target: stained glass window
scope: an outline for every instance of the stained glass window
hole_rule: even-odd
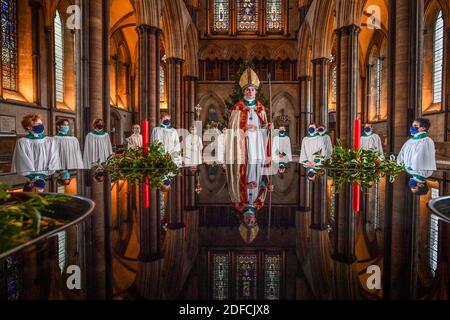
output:
[[[166,55],[163,55],[161,59],[160,72],[160,102],[165,102],[165,71],[164,67],[166,60]]]
[[[229,0],[214,0],[214,24],[213,28],[215,32],[228,31],[229,29]]]
[[[282,31],[282,0],[267,0],[266,24],[267,26],[266,27],[267,31]]]
[[[1,0],[0,25],[1,50],[2,68],[2,72],[3,88],[11,90],[17,90],[17,28],[16,23],[17,21],[16,0]]]
[[[281,260],[281,255],[276,253],[272,253],[270,254],[266,254],[264,258],[265,282],[264,294],[264,298],[268,300],[279,300],[280,296]]]
[[[376,82],[375,103],[376,115],[379,119],[381,116],[381,111],[382,91],[382,82],[383,64],[382,59],[383,58],[379,57],[376,59],[375,72]]]
[[[236,263],[237,263],[236,267],[237,273],[236,282],[237,280],[236,289],[236,296],[237,300],[253,300],[257,299],[257,254],[249,254],[247,255],[237,255]]]
[[[214,254],[213,257],[213,299],[218,300],[225,300],[229,298],[229,290],[228,286],[229,276],[229,258],[227,254]]]
[[[246,32],[251,31],[249,32],[254,32],[258,31],[258,0],[238,0],[238,31]]]
[[[63,103],[64,101],[64,32],[63,24],[61,18],[61,17],[58,11],[56,11],[54,22],[54,38],[55,60],[55,83],[56,97],[56,101]]]
[[[434,36],[433,59],[433,103],[442,103],[442,88],[443,66],[443,58],[444,36],[444,23],[442,13],[442,11],[439,11],[436,20],[434,28]]]
[[[336,104],[337,100],[337,68],[335,65],[332,69],[332,76],[331,93],[331,102],[334,104]]]

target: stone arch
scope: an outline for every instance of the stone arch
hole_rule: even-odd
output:
[[[180,5],[181,5],[179,1],[167,0],[163,0],[162,17],[162,28],[165,38],[165,42],[164,43],[167,57],[169,58],[173,57],[182,59],[183,55],[185,39],[185,34],[183,26],[182,14]]]
[[[267,59],[265,60],[270,60],[271,58],[271,49],[265,45],[258,44],[254,44],[249,51],[252,55],[252,58],[260,60]]]
[[[198,76],[199,72],[198,61],[198,33],[196,27],[192,24],[190,24],[186,32],[186,42],[184,50],[185,68],[185,75]]]
[[[237,60],[240,58],[245,59],[249,57],[249,52],[245,46],[236,44],[226,47],[224,51],[224,57],[222,57],[226,60],[228,60],[232,59]]]
[[[294,98],[290,93],[284,91],[277,94],[274,98],[272,103],[273,107],[272,111],[274,122],[276,118],[282,115],[289,117],[288,129],[290,138],[293,145],[297,145],[298,139],[298,123],[297,118],[299,114],[299,110],[296,106],[296,102]]]
[[[162,0],[145,0],[147,1],[139,0],[130,0],[135,12],[136,16],[136,22],[137,26],[144,25],[155,26],[153,27],[161,28],[162,22],[161,24]]]
[[[312,76],[312,66],[311,62],[312,58],[312,50],[311,35],[311,31],[308,23],[304,23],[301,28],[299,33],[298,50],[298,76]]]
[[[332,39],[335,27],[334,9],[335,5],[335,0],[321,0],[316,6],[316,10],[315,14],[314,25],[322,27],[318,28],[314,28],[313,41],[313,59],[327,57],[329,57],[331,53]]]
[[[202,108],[200,115],[200,119],[202,122],[204,128],[208,121],[208,114],[212,106],[217,113],[218,119],[219,121],[222,120],[225,113],[225,107],[226,107],[224,99],[223,99],[213,91],[209,91],[199,99],[199,103]]]
[[[206,46],[201,48],[198,55],[200,60],[204,60],[209,59],[211,60],[218,59],[220,60],[224,58],[224,51],[222,48],[215,45],[210,44]]]

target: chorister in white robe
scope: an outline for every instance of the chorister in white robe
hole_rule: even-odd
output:
[[[381,139],[378,134],[372,133],[368,135],[363,135],[361,138],[361,149],[364,150],[375,150],[382,154],[383,154],[383,148],[382,144]]]
[[[27,176],[31,174],[43,174],[47,175],[52,174],[54,170],[57,170],[59,166],[59,159],[57,150],[57,146],[54,139],[43,135],[34,135],[30,133],[25,137],[17,140],[12,160],[12,166],[11,171],[23,176]]]
[[[142,148],[143,144],[142,134],[135,134],[135,133],[130,136],[131,137],[126,138],[127,144],[127,149],[136,148]]]
[[[101,163],[106,161],[107,159],[113,152],[109,134],[103,131],[93,131],[88,133],[86,137],[84,151],[83,162],[86,169],[92,168],[93,164],[99,162]]]
[[[436,170],[435,150],[435,146],[433,140],[428,137],[427,133],[422,132],[415,135],[407,141],[403,145],[397,158],[397,162],[404,165],[408,170]]]
[[[287,163],[292,161],[291,141],[290,140],[289,136],[285,135],[282,135],[278,134],[273,138],[272,147],[272,161],[276,162],[277,163]]]
[[[171,154],[172,159],[178,167],[182,167],[181,147],[178,134],[175,128],[171,128],[155,127],[152,132],[151,139],[152,142],[160,142],[164,148],[164,152]]]
[[[216,141],[215,150],[215,162],[221,164],[225,163],[225,158],[226,138],[226,133],[222,133],[216,138],[215,143]]]
[[[320,162],[322,157],[325,157],[325,146],[323,137],[317,134],[313,135],[309,135],[304,137],[302,141],[301,151],[300,156],[300,163],[305,164],[309,162],[313,162],[318,163]]]
[[[325,152],[324,155],[325,159],[330,159],[333,153],[333,147],[331,139],[331,137],[325,133],[321,135],[321,136],[323,140],[325,148]]]
[[[79,142],[77,138],[73,136],[59,134],[54,137],[57,147],[60,162],[58,170],[62,170],[83,169],[84,167]]]
[[[185,166],[196,166],[202,164],[202,156],[203,144],[201,139],[198,135],[194,134],[190,134],[184,139],[183,159]]]

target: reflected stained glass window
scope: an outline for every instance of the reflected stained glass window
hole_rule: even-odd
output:
[[[270,254],[266,254],[264,258],[265,281],[264,298],[268,300],[280,300],[280,289],[281,267],[281,255],[276,253],[272,253]]]
[[[215,32],[228,31],[229,29],[229,0],[214,0],[214,26],[213,28]]]
[[[218,300],[225,300],[229,298],[229,289],[228,285],[229,277],[229,258],[227,254],[214,254],[213,257],[213,288],[213,299]]]
[[[62,20],[60,15],[57,10],[54,20],[54,33],[55,65],[55,83],[56,97],[56,101],[63,103],[64,101],[64,34],[64,30]]]
[[[238,0],[238,30],[240,31],[247,32],[245,31],[256,32],[258,29],[258,0]]]
[[[266,27],[268,32],[273,31],[282,31],[282,0],[267,0]]]
[[[1,0],[0,25],[1,50],[2,68],[2,72],[3,88],[11,90],[17,90],[17,25],[16,27],[17,18],[16,0]]]
[[[443,67],[444,29],[444,22],[442,14],[442,11],[439,11],[436,20],[434,28],[434,33],[433,56],[433,103],[442,103],[442,89]]]
[[[5,258],[6,268],[6,290],[7,294],[6,300],[19,300],[21,294],[22,288],[22,260],[20,256],[17,255],[13,255]]]
[[[237,255],[236,264],[237,275],[236,280],[236,296],[237,300],[253,300],[257,299],[257,254],[249,254],[247,255]]]

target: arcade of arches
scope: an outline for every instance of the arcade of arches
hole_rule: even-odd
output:
[[[237,73],[244,61],[250,61],[260,79],[265,97],[269,97],[268,74],[272,76],[273,115],[288,127],[294,154],[298,154],[309,123],[325,123],[333,140],[351,147],[354,118],[370,123],[381,138],[385,152],[396,154],[407,139],[412,120],[421,116],[431,120],[430,134],[436,145],[438,167],[447,169],[450,146],[450,71],[450,2],[446,0],[98,0],[2,0],[2,22],[14,27],[2,29],[0,95],[0,125],[12,125],[18,138],[26,134],[19,123],[25,114],[40,113],[50,135],[55,134],[55,123],[60,118],[69,118],[82,145],[94,119],[104,118],[115,151],[121,150],[135,123],[149,118],[151,128],[158,126],[160,111],[169,111],[177,128],[189,128],[197,118],[196,105],[202,106],[198,117],[206,128],[213,127],[224,115]],[[284,202],[271,237],[277,241],[285,279],[293,276],[295,281],[279,280],[282,291],[278,298],[298,299],[361,298],[428,298],[445,299],[448,295],[448,246],[440,247],[440,266],[430,270],[428,260],[428,218],[425,214],[425,200],[414,202],[417,208],[394,200],[402,196],[402,186],[379,186],[384,190],[390,188],[390,199],[380,198],[391,206],[382,209],[381,222],[390,221],[391,228],[378,233],[376,225],[369,235],[358,232],[359,222],[344,214],[335,214],[336,229],[331,237],[320,200],[331,186],[320,185],[312,192],[297,178],[288,175],[275,183],[274,201]],[[87,297],[116,297],[133,283],[142,298],[215,298],[220,297],[235,298],[234,285],[218,291],[200,285],[211,280],[202,276],[211,274],[211,259],[233,261],[250,252],[259,264],[264,264],[274,247],[262,237],[244,250],[240,241],[226,226],[231,210],[218,205],[230,201],[217,195],[225,183],[217,168],[202,168],[202,192],[189,198],[184,191],[198,189],[197,181],[190,174],[172,190],[173,194],[161,200],[156,191],[151,194],[152,203],[160,202],[150,214],[164,207],[171,222],[162,242],[136,250],[145,221],[138,223],[136,235],[124,229],[113,239],[116,243],[113,264],[124,276],[113,280],[116,290],[110,293],[102,282]],[[137,195],[134,187],[126,182],[115,183],[104,199],[103,189],[88,185],[82,176],[70,188],[89,193],[97,204],[96,211],[111,210],[113,222],[134,220],[139,209],[128,197]],[[386,270],[383,293],[365,288],[365,270],[369,264],[379,264]],[[442,194],[448,192],[450,184],[444,172],[434,181]],[[447,225],[440,224],[440,240],[448,243],[450,233]],[[414,253],[420,264],[412,264],[400,251]],[[2,145],[2,156],[7,160],[13,144]],[[148,275],[165,280],[157,283],[141,280]],[[336,201],[336,212],[345,212],[344,201]],[[97,215],[91,223],[102,229],[104,222]],[[102,261],[94,270],[101,273],[105,266]],[[258,290],[258,297],[265,297],[263,288]],[[92,236],[102,239],[102,230]],[[346,284],[344,288],[337,288],[337,282]],[[419,220],[423,222],[420,228],[414,227]],[[383,259],[379,248],[386,248]],[[92,283],[101,281],[90,275]]]

